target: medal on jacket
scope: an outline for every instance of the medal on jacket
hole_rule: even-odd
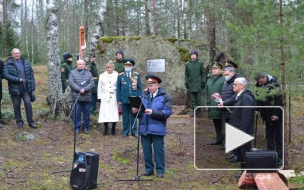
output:
[[[137,90],[138,77],[136,75],[132,75],[131,78],[132,84],[132,88],[133,90]]]
[[[121,79],[121,84],[126,84],[126,82],[124,78]]]

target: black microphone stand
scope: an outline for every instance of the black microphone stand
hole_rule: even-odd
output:
[[[76,146],[76,131],[74,128],[74,142],[73,153],[73,157],[72,168],[73,170],[73,165],[75,160]],[[81,91],[80,91],[75,101],[75,103],[74,103],[70,113],[67,119],[68,122],[69,120],[71,115],[77,102],[78,102],[78,98],[79,98]],[[60,173],[65,172],[69,172],[72,170],[65,170],[61,171],[55,171],[51,173]]]
[[[139,172],[139,144],[140,138],[139,134],[140,120],[142,119],[139,119],[138,123],[137,136],[138,134],[137,143],[137,160],[136,171],[136,175],[135,179],[120,179],[116,181],[136,181],[139,187],[139,189],[141,189],[141,185],[140,185],[139,181],[153,181],[153,179],[140,179]],[[132,130],[134,128],[136,121],[137,120],[143,104],[141,100],[141,103],[138,109],[138,111],[135,118],[134,122],[132,126]]]

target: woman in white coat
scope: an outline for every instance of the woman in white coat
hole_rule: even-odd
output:
[[[104,73],[100,74],[99,79],[97,93],[98,99],[100,99],[100,109],[99,114],[98,123],[104,123],[104,130],[103,135],[107,135],[108,133],[108,123],[112,123],[112,129],[111,133],[112,135],[116,135],[115,131],[116,123],[117,122],[121,121],[121,117],[118,112],[118,106],[116,96],[116,89],[118,74],[114,69],[115,69],[115,67],[112,61],[109,61],[106,65],[106,70]]]

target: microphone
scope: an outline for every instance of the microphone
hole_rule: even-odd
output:
[[[82,86],[88,82],[84,81],[79,84]]]

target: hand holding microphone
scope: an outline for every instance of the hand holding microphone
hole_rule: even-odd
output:
[[[82,86],[88,82],[84,81],[80,83],[80,86]]]

